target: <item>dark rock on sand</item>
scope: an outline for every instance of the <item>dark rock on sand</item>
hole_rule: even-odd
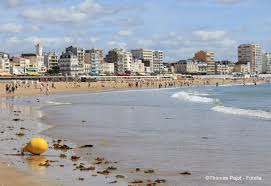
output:
[[[150,169],[148,170],[146,170],[143,172],[147,174],[154,173],[154,170]]]
[[[107,175],[111,174],[110,173],[108,170],[104,170],[102,171],[97,171],[98,174]]]
[[[63,159],[67,157],[65,154],[60,154],[60,156],[59,157]]]
[[[16,133],[17,136],[21,137],[25,135],[24,133]]]
[[[72,149],[72,148],[64,144],[64,145],[57,144],[53,144],[53,148],[56,150],[64,150],[64,151]]]
[[[187,171],[179,173],[182,175],[191,175],[191,173]]]
[[[78,147],[80,148],[92,148],[94,146],[92,145],[84,145],[82,146]]]
[[[111,166],[107,168],[107,170],[112,171],[117,170],[117,168],[112,166]]]
[[[144,182],[141,180],[135,180],[129,183],[135,184],[139,184]]]
[[[81,157],[75,156],[71,156],[71,160],[74,161],[78,161],[80,158]]]

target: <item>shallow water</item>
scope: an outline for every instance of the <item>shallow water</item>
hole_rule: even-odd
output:
[[[94,144],[93,154],[103,156],[110,160],[119,162],[120,171],[127,174],[130,180],[145,177],[140,173],[131,173],[135,168],[148,169],[153,168],[157,174],[149,178],[157,177],[169,180],[171,185],[254,185],[270,185],[271,167],[270,152],[271,141],[270,134],[271,130],[270,119],[271,88],[270,84],[253,86],[241,86],[201,87],[153,90],[137,90],[94,93],[60,97],[52,101],[65,104],[60,104],[44,108],[46,122],[57,126],[45,133],[66,138],[81,144]],[[242,181],[209,181],[204,178],[208,176],[242,176]],[[263,181],[247,181],[244,176],[260,176]],[[192,172],[191,176],[180,176],[179,173],[185,171]],[[88,121],[82,124],[82,120]]]

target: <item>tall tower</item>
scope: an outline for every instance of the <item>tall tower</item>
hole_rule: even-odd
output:
[[[38,56],[42,56],[43,54],[43,48],[41,44],[39,42],[36,46],[35,44],[36,50],[36,55]]]

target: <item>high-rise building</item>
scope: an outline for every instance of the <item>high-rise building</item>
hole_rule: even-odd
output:
[[[140,48],[141,49],[137,49],[131,50],[132,56],[134,59],[138,59],[144,61],[148,61],[149,63],[149,70],[151,73],[154,72],[154,57],[153,50],[148,49],[144,49]]]
[[[63,75],[73,76],[74,77],[83,73],[83,65],[79,63],[78,59],[76,55],[70,51],[63,53],[62,54],[59,59],[59,64],[60,72],[64,74]]]
[[[85,53],[85,63],[90,64],[90,74],[93,75],[100,75],[101,71],[102,73],[103,56],[103,50],[101,49],[94,48],[90,50],[86,50]]]
[[[256,44],[243,44],[239,46],[238,47],[238,63],[245,64],[250,64],[250,73],[260,73],[263,71],[262,64],[262,50],[260,45]]]
[[[66,48],[66,52],[70,52],[68,51],[72,52],[76,57],[77,55],[78,60],[80,64],[84,64],[85,50],[83,48],[70,46]]]
[[[153,71],[157,73],[159,73],[163,72],[163,67],[164,69],[163,62],[164,62],[163,59],[163,51],[157,50],[159,51],[153,51]]]
[[[57,67],[58,67],[58,57],[55,52],[50,52],[46,54],[45,53],[44,60],[45,66],[46,66],[48,70],[52,70]]]
[[[106,60],[107,63],[114,63],[114,65],[115,73],[123,75],[130,72],[131,70],[132,57],[132,53],[123,49],[115,48],[111,50],[110,50],[106,56],[105,60]]]
[[[263,72],[270,73],[271,73],[271,53],[267,53],[263,54]]]
[[[207,74],[210,75],[214,75],[216,73],[215,66],[215,54],[214,52],[206,51],[201,51],[203,50],[196,52],[194,58],[197,60],[202,61],[206,63],[207,63]]]

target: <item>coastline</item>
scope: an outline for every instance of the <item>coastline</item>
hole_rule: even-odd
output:
[[[61,83],[57,84],[57,89],[51,91],[51,94],[70,93],[92,92],[107,91],[118,90],[131,89],[131,88],[130,86],[129,88],[127,83],[119,85],[115,85],[111,83],[107,84],[98,82],[99,83],[94,83],[92,87],[88,87],[88,83],[80,83],[80,87],[78,88],[74,88],[72,84],[71,87],[66,88],[66,84],[65,83]],[[8,97],[11,96],[17,96],[22,97],[20,96],[31,97],[37,95],[41,95],[38,89],[19,88],[18,92],[14,95],[8,95]],[[35,183],[40,184],[33,177],[25,175],[19,171],[19,173],[18,177],[21,177],[23,184],[23,180],[25,180],[30,181],[26,183],[31,183],[31,185],[35,185]],[[18,170],[15,168],[11,168],[4,166],[1,165],[0,168],[4,170],[8,169],[10,170],[8,172],[12,175],[17,175]],[[194,83],[190,82],[190,86],[199,86],[205,84],[201,81],[195,81]],[[224,81],[224,84],[238,84],[242,83],[243,80],[237,81],[238,82],[234,82],[231,80],[227,81]],[[154,87],[149,87],[143,86],[139,88],[157,88],[158,84],[157,82]],[[265,82],[269,80],[270,79],[261,79],[256,83]],[[215,84],[218,80],[213,80],[208,84],[212,85],[216,85]],[[180,83],[184,84],[186,82],[184,81],[180,81],[176,83],[177,87]],[[250,79],[245,83],[253,83],[254,79]],[[6,95],[6,94],[1,91],[1,97],[7,96]],[[3,91],[4,84],[1,83],[0,86]],[[220,80],[220,85],[222,85],[224,80]],[[12,183],[10,184],[16,184],[16,182]],[[16,180],[17,181],[21,179]],[[13,180],[8,180],[11,181]],[[105,182],[106,183],[109,181]]]

